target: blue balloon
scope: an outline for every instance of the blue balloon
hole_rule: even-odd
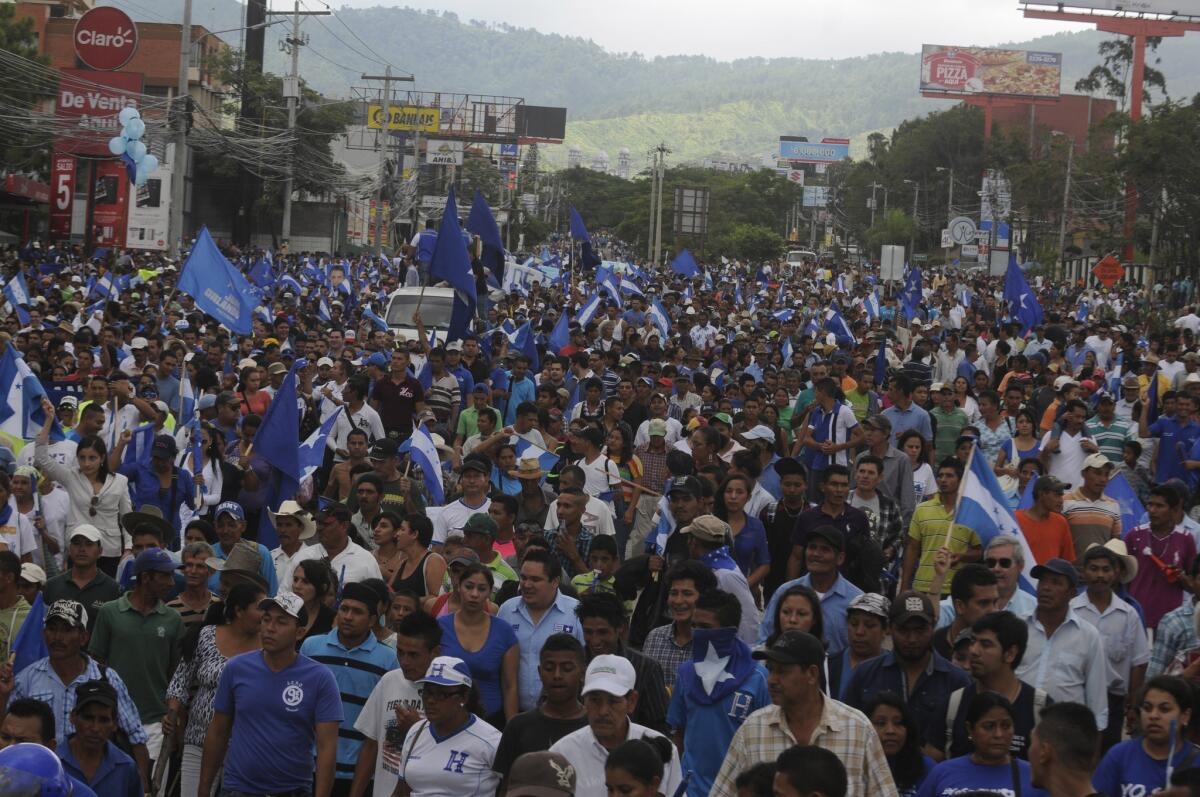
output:
[[[152,154],[147,154],[138,166],[145,168],[147,175],[151,174],[158,168],[159,164],[158,158]]]
[[[108,143],[108,148],[113,155],[118,156],[124,154],[127,150],[127,142],[125,138],[121,136],[117,136],[110,139]]]
[[[130,156],[135,163],[140,163],[146,157],[147,151],[146,145],[141,141],[133,141],[128,144],[127,151]]]
[[[136,186],[141,186],[145,184],[148,178],[148,172],[146,171],[144,163],[138,165],[135,174],[134,182]]]
[[[127,124],[132,119],[141,117],[140,116],[138,109],[132,106],[127,106],[121,110],[118,116],[119,122],[123,125]]]
[[[135,140],[140,139],[145,132],[145,125],[144,121],[137,117],[126,122],[124,128],[125,137],[131,140]]]

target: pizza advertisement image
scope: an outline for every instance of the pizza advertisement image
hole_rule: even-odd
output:
[[[922,92],[964,95],[996,95],[1042,97],[1058,97],[1060,93],[1062,53],[971,47],[957,47],[937,45],[924,45],[922,49],[920,88]]]

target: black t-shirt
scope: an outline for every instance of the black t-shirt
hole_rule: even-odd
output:
[[[1053,702],[1050,698],[1042,693],[1039,700],[1039,690],[1022,681],[1018,699],[1013,703],[1014,715],[1014,725],[1011,752],[1018,758],[1027,760],[1031,735],[1042,709]],[[963,693],[953,720],[951,745],[947,757],[956,757],[969,754],[973,751],[973,746],[967,736],[965,722],[969,706],[978,689],[977,683],[972,683],[962,690]]]
[[[587,716],[569,720],[546,717],[538,708],[517,715],[506,723],[494,760],[493,770],[506,775],[515,760],[524,753],[546,751],[557,741],[570,733],[587,725]]]

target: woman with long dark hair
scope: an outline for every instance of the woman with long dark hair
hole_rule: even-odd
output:
[[[77,444],[75,461],[61,464],[49,454],[49,437],[54,418],[54,406],[44,397],[42,406],[47,418],[35,441],[35,464],[42,473],[62,485],[71,499],[68,529],[87,523],[97,528],[101,535],[101,555],[98,565],[103,572],[115,578],[119,559],[130,550],[131,541],[120,525],[120,518],[132,511],[128,479],[123,475],[109,472],[106,445],[97,435],[84,436]]]
[[[721,483],[714,497],[715,515],[729,524],[733,538],[732,555],[746,579],[752,591],[756,595],[758,586],[770,571],[771,558],[768,547],[765,527],[759,519],[747,513],[745,509],[754,485],[747,476],[737,473],[726,477]]]
[[[662,792],[666,768],[672,759],[671,743],[663,736],[647,736],[625,741],[610,752],[605,762],[605,784],[610,795],[617,794],[623,797],[658,797]]]
[[[1014,731],[1014,709],[1006,697],[992,692],[980,692],[975,695],[967,709],[966,728],[974,748],[970,754],[947,760],[935,766],[919,789],[919,797],[949,797],[967,792],[981,791],[1024,795],[1045,794],[1033,788],[1029,763],[1013,756],[1011,751]]]
[[[247,367],[240,370],[237,397],[240,402],[240,411],[243,416],[253,413],[260,416],[264,416],[271,400],[271,395],[262,388],[262,374],[258,367]]]
[[[823,619],[820,599],[816,592],[809,587],[797,584],[784,591],[776,604],[774,619],[774,632],[767,640],[764,647],[769,649],[784,631],[800,631],[808,633],[816,638],[824,644],[823,629]]]
[[[885,691],[876,694],[864,707],[864,712],[874,727],[885,753],[893,779],[896,784],[900,797],[914,797],[936,762],[921,752],[921,740],[915,717],[905,701],[893,692]]]
[[[336,577],[325,560],[311,559],[299,562],[293,574],[292,591],[303,600],[307,613],[308,623],[301,638],[323,635],[332,629],[336,614],[330,604],[337,592]]]
[[[203,423],[200,429],[200,462],[195,462],[194,450],[187,439],[180,440],[181,450],[176,463],[180,467],[187,468],[194,476],[195,483],[201,488],[200,502],[194,511],[184,506],[180,508],[181,524],[186,525],[194,516],[211,519],[216,508],[222,502],[235,499],[240,488],[241,474],[238,468],[224,460],[224,434],[210,423]]]
[[[183,656],[175,671],[167,690],[168,713],[163,721],[164,736],[170,736],[181,726],[185,726],[181,767],[181,797],[198,797],[201,756],[208,727],[214,712],[214,701],[219,680],[227,661],[234,656],[260,649],[259,630],[263,614],[258,604],[267,596],[260,586],[249,583],[238,583],[230,589],[225,600],[210,607],[203,623],[190,630],[183,643]],[[192,691],[193,683],[197,687],[193,697]]]
[[[1138,714],[1140,735],[1115,745],[1103,756],[1093,776],[1093,784],[1098,792],[1121,795],[1149,794],[1167,788],[1167,773],[1197,766],[1200,761],[1200,748],[1188,740],[1186,732],[1195,708],[1193,688],[1185,680],[1176,676],[1161,675],[1149,680],[1142,690]],[[1110,717],[1109,722],[1121,721]]]
[[[485,714],[494,725],[501,726],[519,711],[518,703],[517,672],[519,665],[519,650],[517,638],[511,628],[490,615],[489,605],[494,583],[494,575],[488,566],[476,563],[467,566],[460,576],[458,584],[459,609],[438,619],[443,629],[442,649],[446,654],[465,660],[479,691]]]

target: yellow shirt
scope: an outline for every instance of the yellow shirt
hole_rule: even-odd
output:
[[[913,589],[919,592],[927,592],[935,574],[933,563],[936,551],[943,546],[948,547],[952,553],[964,553],[971,547],[981,545],[980,539],[971,528],[957,523],[951,526],[955,509],[946,510],[939,495],[919,504],[914,511],[907,536],[920,543],[920,558],[913,582]],[[953,578],[960,565],[951,568],[942,587],[943,596],[949,594]],[[947,529],[951,532],[947,540]]]

